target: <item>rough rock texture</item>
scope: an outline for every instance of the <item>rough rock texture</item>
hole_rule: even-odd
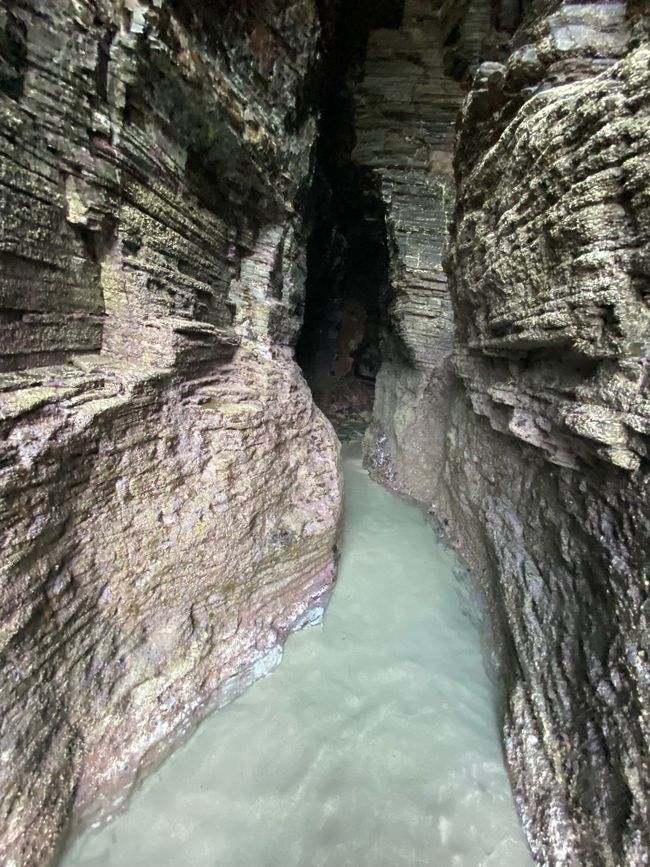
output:
[[[321,105],[316,167],[312,188],[312,228],[307,249],[307,277],[304,322],[295,354],[318,405],[333,423],[339,436],[362,436],[369,422],[374,394],[374,381],[380,363],[379,340],[381,286],[386,285],[388,265],[382,204],[368,187],[368,172],[351,160],[354,143],[354,92],[363,70],[369,33],[373,28],[399,26],[402,4],[397,0],[356,0],[353,4],[338,1],[328,22],[329,34],[320,99]]]
[[[452,169],[455,121],[463,94],[457,82],[445,74],[442,32],[431,0],[406,0],[401,28],[373,31],[369,42],[364,79],[358,90],[356,117],[357,144],[353,154],[356,163],[373,170],[378,194],[383,201],[390,262],[390,290],[384,299],[389,323],[382,345],[383,362],[376,381],[375,420],[367,436],[375,441],[378,462],[385,453],[393,456],[393,467],[400,472],[400,488],[422,499],[431,498],[441,465],[452,375],[453,312],[442,262],[446,239],[446,228],[454,204]],[[420,438],[427,438],[427,449],[421,449]]]
[[[621,3],[588,6],[568,4],[525,25],[506,65],[481,65],[462,115],[458,154],[459,198],[450,268],[459,329],[457,365],[473,411],[463,399],[454,406],[444,473],[454,526],[466,537],[475,539],[498,571],[499,582],[489,593],[511,657],[505,723],[507,753],[520,810],[533,847],[546,864],[647,864],[650,856],[649,769],[650,688],[647,553],[649,547],[648,446],[650,407],[647,373],[650,332],[648,301],[650,202],[650,50],[632,38]]]
[[[0,861],[7,866],[46,864],[55,856],[70,825],[103,810],[208,710],[228,700],[278,662],[285,634],[319,617],[335,576],[334,544],[340,504],[338,445],[293,362],[291,346],[300,324],[304,285],[303,188],[308,181],[315,126],[312,79],[317,71],[318,16],[312,0],[198,3],[175,0],[141,3],[134,0],[12,0],[0,4],[0,382],[1,592]]]
[[[105,811],[208,711],[278,663],[285,634],[319,617],[336,572],[333,553],[340,503],[338,449],[329,425],[315,408],[291,353],[303,317],[307,212],[316,132],[315,95],[320,89],[317,0],[0,0],[0,860],[9,866],[45,865],[55,857],[71,825]],[[445,523],[484,593],[503,686],[505,744],[516,800],[538,862],[566,867],[639,867],[650,863],[649,432],[650,51],[647,12],[641,0],[582,3],[567,0],[406,0],[401,26],[394,1],[362,7],[369,24],[387,23],[368,43],[366,74],[357,94],[355,158],[365,201],[343,235],[378,252],[366,275],[389,267],[390,285],[379,300],[386,310],[370,449],[374,469],[396,488],[420,498]],[[361,313],[339,317],[344,337],[335,347],[344,379],[367,330]],[[454,164],[458,195],[445,277],[443,252],[454,205],[453,179],[454,127],[464,90]]]
[[[650,219],[650,55],[644,4],[556,2],[531,2],[503,63],[493,41],[491,60],[480,65],[461,112],[456,156],[457,204],[447,271],[457,324],[454,361],[462,386],[451,392],[443,460],[418,487],[410,479],[424,468],[417,451],[439,452],[441,414],[431,410],[428,420],[415,417],[412,384],[420,363],[415,352],[406,373],[393,374],[395,401],[377,404],[374,461],[395,486],[421,497],[447,526],[486,596],[497,645],[504,696],[505,745],[515,796],[533,852],[540,863],[576,867],[615,867],[650,864],[650,604],[648,600],[650,392],[648,382],[650,323],[648,300]],[[420,330],[416,319],[393,320],[403,342],[418,348]],[[413,225],[438,217],[437,201],[414,206]],[[422,304],[424,314],[438,310],[439,298],[432,291]],[[426,338],[432,361],[440,357]]]

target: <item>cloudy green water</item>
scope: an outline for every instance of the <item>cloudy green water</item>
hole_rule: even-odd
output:
[[[478,634],[462,612],[453,574],[454,557],[442,548],[418,508],[396,498],[368,479],[361,467],[358,446],[345,445],[346,510],[339,581],[323,625],[290,637],[282,664],[271,677],[257,683],[245,695],[204,722],[193,737],[144,783],[126,812],[98,833],[89,832],[77,841],[62,862],[67,867],[489,867],[528,867],[532,864],[515,813],[502,760],[491,686],[483,670]]]

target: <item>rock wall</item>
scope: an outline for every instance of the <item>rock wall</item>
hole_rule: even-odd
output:
[[[650,850],[649,775],[650,671],[648,664],[648,577],[650,396],[647,373],[650,333],[648,271],[650,152],[650,50],[621,3],[578,5],[565,3],[546,14],[533,7],[517,35],[508,63],[481,65],[461,116],[457,160],[459,187],[450,269],[458,329],[456,364],[467,394],[453,406],[444,482],[453,524],[462,537],[476,539],[474,562],[490,562],[500,578],[488,591],[509,661],[505,724],[506,747],[516,798],[534,850],[547,864],[596,865],[647,864]]]
[[[337,443],[292,359],[304,305],[305,257],[319,85],[319,25],[316,0],[141,0],[0,0],[0,496],[1,576],[0,861],[13,867],[51,863],[71,829],[124,801],[132,784],[202,717],[277,665],[286,633],[320,617],[335,576],[334,550],[341,495]],[[517,805],[538,861],[568,867],[636,867],[649,864],[650,653],[648,448],[650,77],[648,17],[641,0],[577,3],[566,0],[405,0],[402,26],[373,33],[356,107],[356,160],[370,247],[388,252],[390,285],[380,300],[386,311],[375,410],[367,447],[374,470],[395,488],[418,498],[447,526],[485,598],[499,663],[506,751]],[[372,22],[398,24],[399,7],[374,3]],[[453,231],[445,268],[446,227],[453,214]]]
[[[277,664],[286,633],[320,617],[335,577],[334,549],[341,494],[337,444],[330,426],[316,408],[291,354],[303,306],[305,228],[300,203],[309,180],[315,128],[314,82],[318,75],[319,21],[313,0],[198,3],[174,0],[147,3],[130,0],[6,0],[0,4],[0,491],[1,581],[0,862],[13,867],[50,863],[70,828],[122,802],[134,780],[202,717]]]
[[[383,301],[387,313],[382,344],[383,362],[376,381],[374,421],[366,435],[376,468],[393,485],[421,499],[430,499],[438,483],[452,382],[453,311],[442,262],[454,198],[452,168],[455,122],[463,94],[457,82],[444,73],[443,33],[434,4],[427,0],[406,0],[401,28],[375,30],[369,39],[364,78],[357,92],[355,162],[373,172],[377,195],[383,203],[390,264],[390,288]],[[426,450],[420,447],[423,437],[427,442]]]
[[[533,851],[539,863],[577,867],[615,867],[650,864],[650,703],[648,563],[650,516],[648,435],[650,431],[648,261],[650,222],[650,55],[647,12],[642,4],[530,2],[509,48],[493,38],[486,62],[479,66],[460,114],[455,166],[458,193],[447,270],[456,323],[454,366],[460,384],[448,391],[443,452],[440,457],[441,413],[423,404],[412,383],[419,382],[419,320],[393,314],[389,325],[412,351],[403,370],[385,372],[392,382],[392,402],[377,400],[370,458],[394,486],[420,497],[445,525],[486,597],[504,692],[504,738],[514,794]],[[407,229],[439,217],[438,201],[421,202],[411,186],[412,215],[405,207]],[[423,317],[439,315],[440,298],[431,288],[422,300]],[[394,253],[398,276],[407,273],[399,243]],[[423,451],[436,456],[431,469],[417,454]],[[401,141],[411,132],[412,118],[404,118]],[[461,40],[465,59],[471,55],[471,39]],[[398,280],[396,305],[405,296]],[[410,481],[426,470],[426,482]]]

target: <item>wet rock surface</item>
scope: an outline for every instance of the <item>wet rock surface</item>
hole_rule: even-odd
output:
[[[401,475],[402,489],[423,500],[432,495],[441,461],[452,376],[453,312],[442,260],[454,196],[452,165],[456,118],[463,94],[457,82],[446,75],[444,67],[444,36],[435,5],[425,0],[406,0],[401,27],[374,31],[369,40],[363,80],[357,90],[355,125],[357,140],[353,158],[358,164],[372,171],[376,185],[376,196],[382,201],[389,254],[390,285],[382,298],[387,320],[382,345],[382,364],[376,380],[375,424],[368,431],[368,440],[387,438]],[[427,448],[421,448],[421,438],[427,438]]]
[[[497,569],[500,581],[488,591],[512,659],[505,717],[506,747],[521,812],[534,849],[547,864],[646,864],[649,852],[648,769],[649,676],[647,652],[648,440],[650,413],[647,374],[650,322],[647,300],[648,184],[650,177],[650,52],[630,36],[622,5],[567,6],[519,33],[531,41],[516,49],[505,67],[480,67],[461,119],[458,165],[460,185],[450,268],[459,332],[456,366],[469,400],[458,401],[450,428],[445,479],[453,522],[462,536],[474,536]],[[484,115],[485,145],[471,117],[475,111]],[[460,468],[471,484],[459,496],[457,480]]]
[[[650,72],[646,18],[620,2],[585,4],[531,3],[507,51],[494,41],[477,69],[460,114],[455,166],[457,202],[446,268],[456,324],[453,365],[458,381],[448,394],[441,463],[424,470],[421,454],[440,441],[441,416],[431,407],[422,419],[418,347],[420,330],[413,320],[393,315],[388,326],[413,351],[404,371],[379,373],[392,383],[392,401],[376,403],[374,429],[367,445],[373,470],[395,488],[419,497],[446,527],[483,590],[497,644],[498,672],[504,687],[504,733],[513,788],[530,844],[540,863],[563,865],[644,865],[648,863],[650,676],[648,665],[648,437],[650,417],[647,371],[650,328],[647,291]],[[418,222],[437,218],[438,203],[415,204]],[[438,316],[439,296],[431,291],[422,300],[423,315]],[[393,121],[395,139],[413,123],[411,116]],[[471,39],[455,28],[460,47],[471,57]],[[438,363],[438,344],[423,343],[430,363]],[[398,246],[394,254],[400,277],[406,272]]]
[[[0,352],[2,589],[0,599],[2,643],[0,861],[12,867],[50,863],[71,827],[103,812],[207,711],[229,700],[278,663],[286,633],[320,617],[335,577],[334,547],[341,494],[336,440],[292,358],[304,288],[302,190],[309,178],[316,114],[311,81],[318,69],[318,17],[313,2],[215,4],[19,0],[0,8],[0,209]]]
[[[365,422],[376,375],[375,403],[365,451],[375,476],[430,508],[455,544],[486,600],[502,697],[504,741],[516,803],[537,861],[567,867],[648,866],[650,716],[648,434],[650,79],[649,20],[643,3],[487,0],[358,4],[349,26],[346,67],[327,84],[320,33],[336,42],[346,30],[343,6],[311,0],[192,3],[181,0],[6,0],[0,3],[0,485],[1,590],[0,861],[14,867],[51,864],[70,830],[105,812],[203,716],[278,664],[285,635],[320,617],[333,583],[341,488],[338,444],[293,359],[304,317],[306,272],[321,260],[310,350],[329,412],[340,417],[342,436],[354,435]],[[364,79],[352,92],[353,72],[363,59]]]
[[[484,867],[533,867],[514,806],[502,755],[493,689],[482,664],[479,635],[466,614],[454,572],[456,558],[438,542],[422,510],[376,485],[362,468],[360,441],[343,446],[345,505],[339,576],[323,625],[289,638],[280,670],[200,725],[193,738],[142,784],[125,814],[98,832],[82,835],[64,856],[62,867],[166,867],[216,865],[231,867]]]

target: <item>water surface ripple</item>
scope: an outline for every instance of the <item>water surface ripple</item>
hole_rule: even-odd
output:
[[[344,445],[346,487],[345,527],[339,581],[323,626],[307,630],[289,639],[280,669],[203,723],[194,736],[145,782],[125,813],[98,833],[88,832],[76,842],[63,860],[64,867],[528,867],[532,864],[514,810],[501,755],[492,688],[482,668],[479,637],[462,610],[453,575],[454,559],[438,542],[419,509],[395,497],[370,480],[361,467],[358,445]]]

